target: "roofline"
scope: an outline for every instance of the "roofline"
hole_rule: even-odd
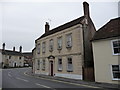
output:
[[[62,27],[67,25],[80,19],[82,20],[79,22],[80,25],[81,24],[83,23],[81,22],[85,17],[86,16],[82,16],[78,18],[68,22],[59,26],[55,28],[50,30],[48,33],[52,31]],[[36,44],[36,41],[42,38],[45,38],[41,36],[45,34],[46,33],[42,34],[39,38],[38,37],[35,41]],[[56,33],[66,29],[65,27],[64,29],[61,29],[60,31],[54,32]],[[78,23],[77,23],[73,25],[70,27],[77,25]],[[46,35],[48,36],[53,34],[55,33],[50,33],[52,34]],[[68,28],[68,27],[67,26],[67,28]],[[83,18],[83,19],[82,19],[82,18]]]

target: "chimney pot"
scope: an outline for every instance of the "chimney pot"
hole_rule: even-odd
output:
[[[49,32],[49,27],[50,27],[48,22],[46,22],[45,27],[45,33],[48,32]]]
[[[15,51],[15,47],[13,47],[13,51]]]
[[[3,50],[5,50],[5,43],[3,43]]]
[[[21,54],[22,50],[22,46],[20,46],[19,51]]]

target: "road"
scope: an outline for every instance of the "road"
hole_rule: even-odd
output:
[[[15,69],[4,69],[2,72],[2,76],[3,74],[2,79],[3,77],[2,82],[2,88],[46,88],[52,90],[50,89],[55,90],[57,90],[59,88],[87,88],[89,87],[85,86],[78,84],[71,83],[62,81],[58,81],[58,80],[55,81],[51,79],[51,80],[49,79],[37,78],[30,76],[24,74],[24,72],[28,70],[28,68],[17,68]]]

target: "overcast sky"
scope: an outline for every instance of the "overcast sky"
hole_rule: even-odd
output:
[[[2,48],[2,43],[5,42],[6,44],[6,49],[11,49],[11,51],[14,45],[16,48],[16,50],[18,50],[20,45],[23,47],[23,51],[28,52],[26,51],[31,51],[34,47],[35,43],[34,43],[37,38],[41,36],[44,32],[44,26],[46,21],[50,23],[50,29],[52,29],[63,24],[82,16],[83,16],[83,0],[79,0],[79,2],[74,1],[74,0],[70,2],[36,2],[36,0],[31,2],[29,2],[29,0],[26,2],[21,1],[17,2],[13,2],[16,0],[12,0],[10,3],[11,0],[5,0],[5,2],[0,2],[0,37],[1,35],[0,42],[0,48]],[[97,30],[110,20],[110,19],[118,17],[118,4],[117,0],[116,2],[89,2],[93,0],[90,0],[88,1],[90,10],[90,15],[94,23]]]

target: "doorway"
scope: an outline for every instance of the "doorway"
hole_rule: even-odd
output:
[[[53,76],[53,61],[50,61],[50,76]]]

